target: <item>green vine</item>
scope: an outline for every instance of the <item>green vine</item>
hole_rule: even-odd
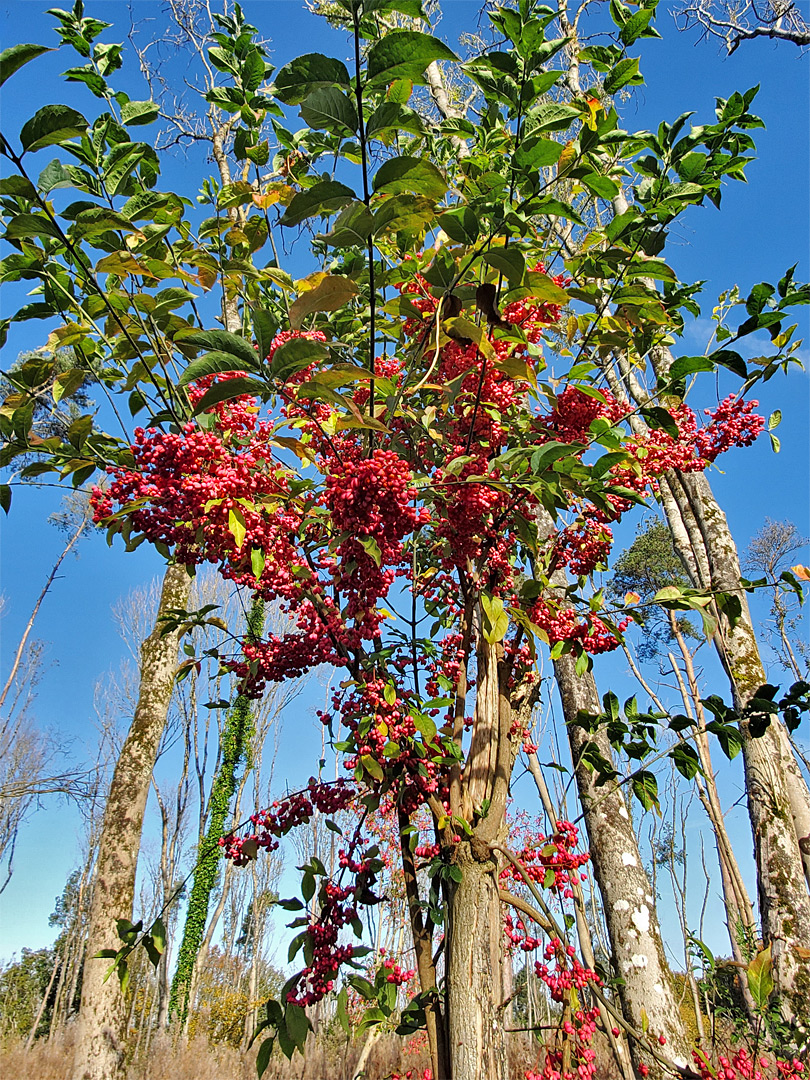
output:
[[[226,822],[237,783],[237,770],[242,761],[248,764],[249,742],[254,730],[251,701],[239,694],[228,714],[221,739],[221,761],[214,778],[210,797],[208,826],[199,850],[176,967],[171,986],[169,1010],[170,1017],[186,1023],[195,964],[204,936],[211,896],[218,880],[221,855],[219,841],[226,830]],[[255,598],[247,617],[247,642],[254,642],[261,639],[264,621],[264,603]]]

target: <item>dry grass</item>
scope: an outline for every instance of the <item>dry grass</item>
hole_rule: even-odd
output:
[[[245,1053],[227,1046],[212,1046],[202,1038],[174,1044],[168,1034],[154,1037],[149,1046],[136,1053],[127,1070],[126,1080],[255,1080],[255,1049]],[[360,1048],[358,1044],[347,1046],[342,1039],[328,1038],[316,1040],[310,1037],[306,1058],[296,1055],[290,1063],[279,1054],[274,1055],[264,1080],[352,1080]],[[68,1030],[49,1043],[41,1041],[27,1054],[21,1041],[0,1047],[0,1076],[5,1080],[70,1080],[73,1053],[72,1032]],[[395,1071],[403,1073],[408,1069],[420,1070],[429,1063],[426,1054],[405,1054],[403,1040],[393,1036],[384,1036],[373,1047],[366,1066],[366,1080],[382,1080]],[[512,1036],[508,1044],[510,1068],[514,1080],[522,1080],[526,1067],[538,1064],[543,1052],[523,1037]],[[611,1064],[603,1066],[598,1073],[599,1080],[610,1080],[617,1075]]]

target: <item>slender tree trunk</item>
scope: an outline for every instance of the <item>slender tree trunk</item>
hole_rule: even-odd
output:
[[[107,801],[98,849],[96,873],[88,921],[88,941],[73,1064],[73,1080],[113,1080],[122,1074],[127,1009],[116,978],[103,982],[109,961],[90,958],[101,949],[116,949],[120,946],[115,919],[132,917],[136,870],[144,813],[155,759],[166,721],[173,687],[178,647],[178,633],[163,634],[159,621],[142,646],[139,696],[133,720],[116,765]],[[172,609],[186,607],[191,582],[184,566],[170,565],[165,572],[157,619]]]
[[[55,981],[62,962],[60,957],[57,952],[49,981],[40,1003],[37,1013],[35,1017],[25,1045],[25,1050],[30,1052],[36,1037],[36,1033],[44,1012]]]
[[[774,718],[761,736],[752,736],[749,721],[740,721],[749,815],[754,842],[763,937],[772,948],[774,978],[785,1018],[792,1021],[805,1015],[810,992],[810,896],[807,889],[808,864],[799,841],[810,835],[810,797],[782,724]],[[742,614],[733,628],[721,613],[714,644],[730,679],[735,706],[741,710],[766,681],[745,594],[740,587],[740,570],[737,552],[725,518],[704,474],[668,474],[667,481],[671,499],[665,502],[668,518],[676,509],[688,535],[700,537],[702,557],[690,561],[708,566],[709,581],[700,583],[739,597]]]
[[[654,1037],[665,1036],[668,1054],[677,1065],[686,1066],[692,1057],[689,1039],[677,1003],[673,979],[665,956],[652,888],[642,862],[635,830],[621,790],[614,782],[597,786],[594,773],[581,759],[587,743],[594,742],[605,759],[612,760],[612,749],[604,729],[592,734],[573,723],[580,710],[596,715],[602,710],[592,673],[576,676],[574,658],[568,653],[553,663],[563,708],[588,837],[594,875],[599,886],[614,962],[623,983],[618,990],[626,1019],[639,1031],[647,1026]],[[638,1064],[646,1059],[633,1047]]]

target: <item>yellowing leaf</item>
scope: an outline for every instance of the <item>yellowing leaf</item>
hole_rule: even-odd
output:
[[[791,567],[791,571],[797,579],[805,581],[810,581],[810,568],[802,565],[798,565]]]
[[[357,285],[348,277],[337,275],[316,274],[305,280],[307,284],[305,289],[300,291],[305,282],[299,282],[299,295],[289,309],[290,324],[293,329],[300,329],[306,316],[317,311],[331,311],[339,309],[359,292]],[[321,278],[315,285],[310,284],[315,277]]]
[[[557,163],[557,176],[562,175],[577,157],[577,151],[572,140],[568,140]]]
[[[228,525],[229,530],[234,538],[237,548],[241,548],[245,538],[246,532],[246,525],[244,517],[241,511],[237,508],[233,508],[229,510]]]
[[[637,592],[632,591],[628,591],[624,598],[624,604],[627,606],[640,603],[641,597]]]

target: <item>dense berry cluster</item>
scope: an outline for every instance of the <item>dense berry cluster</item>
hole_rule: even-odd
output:
[[[702,1052],[693,1052],[693,1060],[700,1073],[702,1080],[786,1080],[805,1076],[805,1065],[795,1057],[790,1060],[763,1056],[753,1058],[745,1048],[738,1048],[731,1057],[719,1056],[717,1066],[713,1067]]]

